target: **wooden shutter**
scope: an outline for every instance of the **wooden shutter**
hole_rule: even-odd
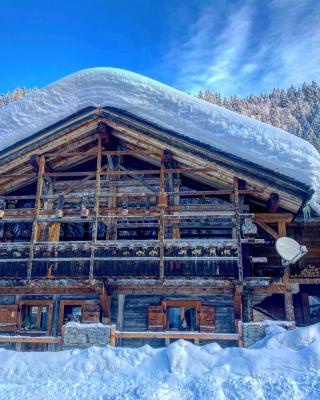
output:
[[[214,332],[215,330],[215,311],[214,307],[210,306],[200,306],[198,309],[198,323],[200,332]]]
[[[97,304],[91,304],[87,303],[82,305],[82,312],[81,319],[83,323],[89,322],[93,323],[100,322],[100,306]]]
[[[155,331],[161,331],[165,330],[165,318],[164,307],[160,305],[161,306],[149,306],[148,309],[148,330]]]
[[[18,305],[0,305],[0,331],[16,331],[17,329],[18,315]]]

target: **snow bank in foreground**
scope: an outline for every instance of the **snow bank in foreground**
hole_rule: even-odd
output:
[[[234,399],[259,400],[299,399],[318,400],[320,395],[320,323],[307,328],[301,328],[294,331],[286,331],[278,326],[268,326],[268,336],[250,349],[228,348],[223,350],[216,344],[209,344],[201,348],[182,340],[171,344],[168,348],[156,349],[146,346],[138,349],[118,348],[101,348],[93,347],[87,350],[77,350],[54,353],[21,353],[4,350],[0,351],[0,399],[28,400],[79,399],[109,399],[184,400],[188,399],[207,400],[230,400]]]
[[[77,72],[58,81],[39,91],[31,93],[21,100],[0,109],[0,150],[5,148],[30,135],[88,106],[100,107],[111,106],[127,111],[137,116],[221,150],[275,171],[309,185],[315,189],[320,186],[320,155],[314,147],[305,141],[282,130],[209,103],[137,74],[122,70],[109,68],[94,68]]]

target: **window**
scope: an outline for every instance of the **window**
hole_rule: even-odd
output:
[[[190,331],[211,332],[215,332],[215,310],[213,306],[206,305],[202,305],[201,301],[195,300],[163,300],[160,305],[150,305],[148,308],[148,330],[153,331],[162,331],[166,330],[179,331]]]
[[[166,300],[162,301],[162,305],[166,314],[166,329],[170,330],[185,331],[195,331],[199,330],[198,316],[197,316],[199,308],[201,307],[201,301],[195,300]]]
[[[52,304],[48,303],[44,303],[40,301],[35,301],[33,302],[24,302],[20,304],[20,331],[34,331],[50,333],[51,329]]]
[[[320,296],[314,295],[310,296],[308,296],[309,309],[310,317],[310,323],[316,323],[320,321]]]
[[[63,324],[65,324],[72,321],[81,323],[81,305],[68,305],[64,307]]]
[[[196,312],[196,308],[192,307],[186,307],[183,306],[179,307],[168,307],[167,313],[168,329],[171,330],[178,330],[193,331],[197,330]]]
[[[62,330],[62,326],[67,323],[73,321],[78,323],[95,322],[100,322],[100,305],[98,301],[92,300],[61,300],[60,303],[59,317],[58,330],[58,334],[61,334]]]

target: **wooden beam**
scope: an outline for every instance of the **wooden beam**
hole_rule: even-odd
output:
[[[130,295],[131,294],[143,294],[166,295],[170,295],[181,294],[185,295],[190,294],[197,294],[201,295],[208,294],[227,294],[232,295],[234,292],[234,285],[229,282],[225,285],[220,287],[216,285],[207,283],[201,286],[197,285],[197,286],[194,285],[186,286],[182,284],[178,284],[170,286],[168,285],[161,285],[160,283],[157,285],[136,285],[132,284],[120,285],[114,285],[110,284],[112,288],[112,292],[115,294],[119,294],[121,293]]]
[[[160,140],[146,134],[142,134],[138,127],[144,125],[140,123],[132,121],[131,128],[119,122],[109,120],[96,116],[88,122],[77,124],[78,117],[73,119],[72,129],[71,127],[71,121],[63,125],[63,130],[61,134],[57,133],[58,128],[48,131],[43,137],[41,146],[43,151],[49,152],[61,147],[63,143],[65,146],[69,141],[81,137],[87,136],[92,127],[97,125],[98,120],[104,122],[116,130],[114,133],[117,138],[123,138],[130,144],[136,144],[138,139],[141,150],[147,150],[148,152],[153,149],[169,148],[174,151],[175,157],[179,156],[182,159],[186,159],[190,161],[190,165],[197,165],[193,162],[200,159],[202,165],[208,163],[207,159],[211,160],[210,165],[218,161],[226,161],[223,156],[216,155],[212,156],[208,150],[205,150],[193,144],[189,144],[180,139],[171,137],[166,133],[146,126],[146,128],[155,134]],[[214,169],[220,177],[211,177],[211,179],[218,180],[222,185],[227,186],[231,184],[230,175],[234,168],[240,168],[243,175],[247,173],[250,186],[254,185],[260,177],[258,176],[249,177],[251,173],[257,175],[257,171],[252,168],[246,167],[242,168],[239,164],[233,160],[229,160],[230,162],[227,168],[223,168],[217,163]],[[279,206],[296,211],[301,206],[301,198],[282,191],[279,191],[281,201]],[[25,164],[27,156],[29,161],[31,151],[26,151],[26,143],[20,149],[22,156],[22,161],[13,160],[9,164],[19,166],[24,162]],[[266,202],[271,193],[276,190],[271,184],[258,196]],[[28,145],[36,143],[36,140],[28,142]],[[295,188],[294,184],[290,184],[289,187]],[[58,134],[52,139],[53,133]],[[262,171],[262,177],[267,174]],[[133,127],[137,123],[137,130]],[[98,112],[93,110],[92,115]],[[125,121],[122,117],[120,121]],[[6,171],[2,167],[1,171]],[[34,146],[32,149],[34,153]]]
[[[290,321],[294,321],[295,319],[293,303],[293,299],[292,292],[290,291],[286,291],[284,294],[285,312],[285,314],[286,320]]]
[[[117,327],[119,330],[123,329],[124,319],[124,310],[125,298],[125,294],[118,294],[117,297]]]
[[[141,178],[138,176],[132,176],[132,177],[133,179],[138,181],[139,182],[143,183],[144,186],[154,193],[158,193],[157,192],[154,187],[153,187],[146,182],[145,179]],[[122,197],[126,195],[129,197],[133,197],[129,194],[119,193],[115,193],[116,196]],[[130,171],[121,165],[119,165],[119,169],[122,171]],[[150,193],[140,194],[136,193],[136,195],[144,197],[146,196],[150,196]],[[131,176],[131,175],[128,174],[128,176]]]
[[[278,231],[279,237],[285,237],[287,235],[286,232],[286,222],[284,221],[279,221],[278,224]]]
[[[269,213],[274,213],[278,210],[279,206],[279,202],[280,198],[278,193],[271,193],[270,197],[267,203],[267,209]]]
[[[274,238],[277,239],[279,238],[279,236],[277,232],[273,230],[273,229],[264,222],[256,220],[255,219],[255,223],[258,225],[265,231]]]
[[[254,218],[253,218],[255,222],[259,222],[272,223],[284,222],[288,223],[292,222],[294,216],[290,213],[255,213]]]
[[[5,336],[1,335],[0,338],[0,343],[28,343],[49,344],[57,344],[62,342],[62,338],[60,337],[39,336],[38,337],[30,336]]]
[[[37,188],[35,202],[35,218],[32,225],[31,242],[30,251],[27,272],[27,276],[30,280],[32,272],[32,262],[33,256],[34,244],[39,238],[39,225],[38,220],[40,213],[41,201],[41,197],[43,189],[43,176],[45,169],[45,158],[42,154],[38,159],[38,169]]]
[[[156,332],[152,331],[136,332],[130,332],[124,331],[114,330],[113,334],[116,338],[139,339],[137,338],[160,339],[181,339],[192,340],[196,339],[201,340],[214,340],[235,341],[239,341],[240,337],[239,333],[212,333],[196,332],[194,333],[182,331],[177,332],[173,331]]]
[[[242,303],[242,299],[243,287],[239,285],[237,285],[236,287],[235,285],[234,296],[234,319],[237,320],[241,320],[241,322],[243,318]]]
[[[103,285],[102,291],[99,291],[100,302],[102,313],[103,323],[105,324],[109,324],[111,320],[111,312],[110,308],[111,304],[111,299],[109,294],[111,291],[111,287],[109,286],[105,286],[107,285],[106,281]]]
[[[309,304],[308,293],[304,292],[302,292],[301,294],[300,292],[301,304],[303,320],[304,325],[305,324],[309,324],[310,322],[310,309]]]
[[[95,195],[94,216],[94,220],[92,230],[92,241],[90,262],[89,273],[89,279],[93,281],[94,267],[94,260],[95,244],[97,240],[98,222],[100,199],[100,180],[101,172],[102,164],[101,166],[102,159],[101,152],[102,154],[101,137],[99,134],[98,139],[97,161],[96,164],[96,176]]]
[[[269,286],[263,287],[251,287],[250,289],[250,293],[269,294],[283,294],[287,292],[288,290],[288,286],[282,283],[278,283],[280,284],[270,284]]]
[[[44,295],[57,294],[91,294],[96,292],[96,289],[94,287],[86,286],[52,286],[44,285],[40,287],[20,286],[15,286],[9,287],[1,286],[1,294],[36,294],[41,295],[46,294]]]
[[[238,169],[239,165],[234,165],[234,169],[230,164],[227,168],[223,168],[217,163],[217,159],[214,160],[209,151],[200,148],[171,137],[168,139],[165,133],[157,132],[158,139],[149,135],[141,135],[141,130],[133,128],[128,129],[117,122],[105,119],[106,122],[115,129],[115,134],[120,140],[124,140],[128,143],[135,145],[138,141],[140,146],[145,149],[158,147],[170,149],[174,154],[176,159],[187,160],[192,165],[196,164],[201,165],[215,164],[216,176],[209,178],[213,181],[221,183],[224,186],[231,186],[235,168]],[[301,198],[293,195],[277,188],[269,183],[267,186],[258,181],[258,176],[252,176],[252,172],[257,175],[257,171],[252,170],[248,175],[243,168],[240,176],[247,180],[247,183],[251,186],[262,188],[261,194],[257,197],[264,201],[267,201],[271,193],[277,191],[281,199],[280,206],[286,209],[296,211],[301,205]],[[160,141],[162,137],[164,141]],[[289,185],[290,188],[294,185]]]
[[[238,246],[238,265],[239,283],[243,282],[243,270],[242,253],[241,240],[240,209],[239,187],[239,181],[237,177],[234,177],[234,181],[233,183],[234,187],[233,202],[234,200],[235,210],[235,235],[237,240]]]

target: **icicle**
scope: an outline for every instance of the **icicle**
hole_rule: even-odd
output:
[[[311,207],[309,203],[309,202],[307,203],[306,204],[303,209],[303,213],[304,221],[305,223],[309,221],[310,221],[311,217]]]

